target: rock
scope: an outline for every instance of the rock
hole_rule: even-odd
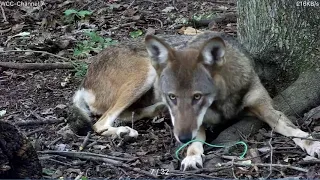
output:
[[[26,137],[21,134],[14,126],[6,122],[0,121],[0,179],[6,179],[10,178],[19,179],[29,178],[34,179],[38,179],[42,177],[42,168],[40,163],[36,152],[31,144]]]

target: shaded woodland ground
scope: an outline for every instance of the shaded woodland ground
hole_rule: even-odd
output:
[[[245,165],[230,160],[230,155],[239,155],[239,153],[226,152],[222,149],[206,152],[207,156],[204,169],[195,171],[185,172],[179,171],[179,161],[175,158],[174,153],[178,145],[174,139],[170,120],[164,115],[152,119],[135,122],[133,126],[139,133],[138,139],[131,141],[102,137],[91,133],[87,144],[83,150],[79,150],[86,137],[75,136],[65,127],[66,111],[71,102],[71,98],[80,83],[86,66],[82,62],[88,62],[85,57],[95,55],[101,48],[101,44],[110,45],[119,41],[142,37],[147,33],[164,34],[194,33],[182,28],[191,27],[201,30],[209,30],[223,31],[236,37],[236,23],[233,16],[236,10],[236,1],[195,1],[167,0],[163,1],[149,0],[132,0],[84,1],[44,1],[44,6],[27,7],[23,6],[1,6],[0,43],[0,62],[33,63],[49,63],[66,62],[63,69],[47,70],[43,67],[29,68],[29,70],[20,70],[15,63],[13,68],[0,67],[0,120],[16,125],[21,132],[28,137],[38,153],[43,169],[43,177],[48,178],[74,178],[81,179],[102,177],[107,178],[154,178],[156,174],[161,178],[254,178],[263,177],[282,178],[287,177],[320,178],[320,161],[306,158],[306,153],[300,149],[288,138],[275,134],[270,139],[272,132],[267,127],[256,134],[246,134],[242,135],[244,141],[248,144],[250,149],[246,157],[257,166]],[[304,117],[300,117],[299,125],[303,130],[320,132],[320,108],[308,112]],[[210,159],[215,157],[221,157],[225,160],[216,166],[216,162]],[[73,9],[79,11],[66,15],[64,11]],[[270,155],[272,151],[272,171],[270,171]],[[70,64],[70,60],[76,63],[76,70]],[[86,33],[86,29],[93,29],[95,33]],[[71,152],[88,152],[96,154],[83,153],[79,155]],[[81,14],[80,10],[88,10]],[[212,23],[212,19],[216,19],[216,23]],[[36,51],[44,51],[48,53],[40,53]],[[66,150],[70,153],[60,153]]]

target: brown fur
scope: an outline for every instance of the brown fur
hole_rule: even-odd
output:
[[[131,97],[141,96],[141,94],[135,94],[137,93],[136,89],[140,87],[145,81],[149,64],[148,57],[142,58],[134,52],[127,49],[119,48],[108,48],[108,49],[99,54],[96,58],[91,61],[94,62],[90,65],[87,76],[84,80],[83,85],[84,88],[92,90],[96,96],[101,97],[96,99],[95,103],[91,104],[91,105],[100,112],[104,112],[111,108],[119,108],[114,105],[121,106],[127,106],[122,103],[116,103],[120,96]],[[123,69],[123,71],[119,71],[119,69]]]

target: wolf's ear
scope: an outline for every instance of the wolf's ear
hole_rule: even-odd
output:
[[[208,65],[214,65],[214,64],[218,65],[218,66],[223,64],[224,62],[224,57],[226,49],[225,43],[224,42],[222,38],[218,37],[214,37],[204,43],[200,51],[201,53],[201,60],[203,64]]]
[[[147,35],[145,38],[145,42],[147,51],[152,61],[153,66],[158,65],[163,65],[167,63],[169,56],[169,55],[171,51],[171,47],[166,43],[162,40],[152,35]]]

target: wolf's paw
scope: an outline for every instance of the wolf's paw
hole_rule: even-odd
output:
[[[191,170],[195,170],[203,168],[203,161],[204,155],[202,154],[195,154],[197,155],[193,155],[187,156],[183,159],[181,163],[181,167],[180,169],[184,171]]]
[[[135,130],[127,126],[113,127],[109,127],[105,129],[100,129],[102,128],[97,127],[96,123],[93,127],[94,131],[104,136],[116,136],[120,138],[127,136],[134,138],[138,136],[138,132]]]
[[[317,157],[320,158],[320,142],[318,141],[303,140],[306,141],[303,143],[307,145],[304,147],[306,152],[311,156]]]
[[[320,158],[320,142],[318,141],[308,140],[296,138],[293,138],[294,142],[304,150],[311,156]]]

